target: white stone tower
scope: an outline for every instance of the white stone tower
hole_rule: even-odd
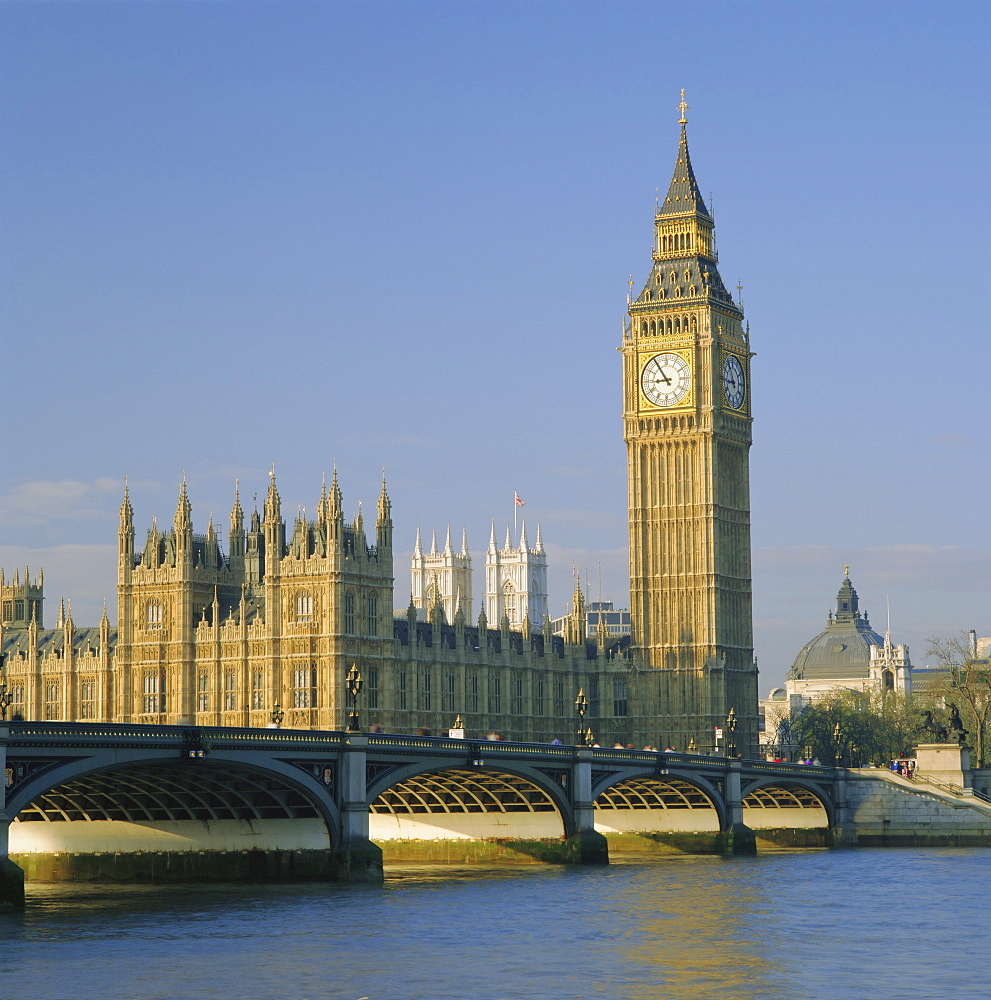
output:
[[[423,553],[420,532],[418,528],[412,562],[411,593],[413,604],[421,620],[428,619],[433,608],[439,601],[443,608],[446,621],[452,622],[459,606],[467,617],[472,612],[472,564],[467,545],[466,531],[462,532],[461,551],[455,552],[452,545],[450,525],[448,527],[443,551],[437,551],[436,531],[432,533],[431,548],[428,553]]]
[[[547,560],[538,523],[535,546],[529,548],[525,520],[522,525],[518,548],[513,546],[508,526],[503,549],[497,547],[494,522],[492,528],[485,561],[485,609],[489,622],[501,623],[503,615],[507,615],[511,629],[521,629],[526,618],[534,626],[542,622],[547,612]]]

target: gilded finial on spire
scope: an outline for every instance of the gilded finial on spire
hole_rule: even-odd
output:
[[[849,576],[849,565],[845,563],[844,568],[844,576],[847,577]]]
[[[685,100],[685,91],[682,87],[681,92],[681,99],[678,108],[680,115],[679,124],[683,126],[687,125],[687,113],[689,107]]]

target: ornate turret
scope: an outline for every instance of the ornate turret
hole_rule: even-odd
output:
[[[574,645],[584,644],[587,637],[587,632],[584,594],[581,589],[579,573],[575,572],[575,586],[572,599],[572,608],[565,624],[565,641]]]
[[[264,538],[265,574],[276,572],[285,549],[285,527],[281,514],[281,499],[277,489],[274,464],[269,474],[270,482],[263,508],[263,518],[262,523]]]
[[[245,540],[244,515],[239,496],[239,481],[235,481],[235,489],[234,502],[230,514],[230,526],[228,541],[231,569],[238,578],[242,578],[244,570]]]
[[[123,498],[119,513],[118,544],[118,566],[119,582],[123,583],[128,581],[133,567],[135,538],[134,521],[134,514],[130,499],[127,479],[125,478]]]
[[[393,524],[391,516],[391,500],[387,491],[385,476],[383,471],[382,485],[378,500],[376,527],[376,543],[380,560],[387,557],[391,559],[393,536]]]

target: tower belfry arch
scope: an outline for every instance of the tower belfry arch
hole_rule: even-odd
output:
[[[623,343],[624,436],[628,452],[631,606],[634,654],[643,665],[638,700],[655,719],[663,738],[676,746],[713,746],[713,730],[722,725],[732,707],[741,723],[735,740],[740,751],[756,743],[757,697],[752,635],[749,493],[749,449],[751,444],[750,345],[742,310],[719,276],[713,217],[701,195],[688,150],[687,106],[683,91],[679,112],[680,138],[671,182],[655,210],[652,265],[638,295],[630,294]]]

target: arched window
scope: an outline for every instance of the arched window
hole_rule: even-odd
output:
[[[893,671],[889,670],[884,670],[882,674],[882,679],[884,690],[893,690],[895,686],[895,679]]]
[[[516,589],[511,581],[506,581],[503,586],[503,611],[508,617],[511,622],[516,621],[517,617],[517,594]]]
[[[680,333],[681,329],[680,322],[680,318],[676,317],[674,321],[674,333],[676,334]]]
[[[296,622],[309,622],[313,620],[313,606],[312,595],[306,591],[302,591],[297,594],[296,601]]]
[[[149,601],[146,607],[146,627],[150,630],[162,629],[162,606],[161,601],[155,601]]]
[[[656,332],[655,321],[651,319],[649,329],[649,334],[652,336],[656,336]]]

